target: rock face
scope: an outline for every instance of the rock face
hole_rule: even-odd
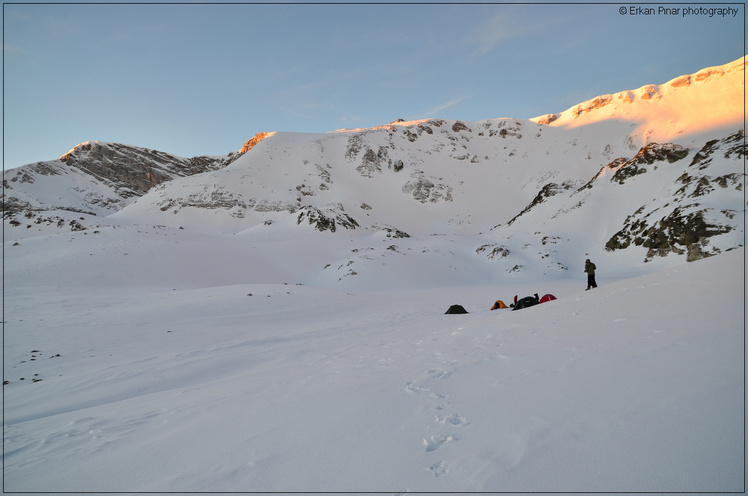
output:
[[[75,167],[90,174],[99,180],[111,182],[116,189],[127,188],[138,194],[144,193],[162,182],[225,167],[241,156],[241,153],[232,153],[223,157],[212,157],[200,156],[186,159],[155,150],[114,143],[87,142],[77,146],[58,159],[71,167]]]

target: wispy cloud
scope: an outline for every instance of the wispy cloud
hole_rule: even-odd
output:
[[[536,37],[544,33],[552,32],[554,27],[561,23],[563,18],[567,17],[563,11],[556,11],[555,6],[531,6],[519,9],[515,6],[503,6],[499,11],[480,24],[465,37],[464,41],[474,47],[473,56],[481,56],[493,50],[503,42],[523,38]]]

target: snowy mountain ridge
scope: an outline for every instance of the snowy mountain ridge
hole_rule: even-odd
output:
[[[559,114],[549,114],[530,119],[535,122],[570,127],[585,125],[604,119],[615,119],[640,123],[637,131],[651,141],[670,141],[674,134],[692,133],[700,130],[722,125],[739,128],[742,121],[742,98],[733,98],[728,95],[742,85],[741,79],[744,71],[743,58],[732,63],[703,69],[693,74],[680,76],[660,85],[648,84],[634,90],[627,90],[613,94],[601,95],[572,107]]]
[[[382,257],[390,247],[380,245],[379,237],[407,239],[423,255],[434,242],[434,235],[450,241],[456,236],[471,236],[475,244],[469,253],[451,254],[463,264],[484,263],[488,273],[540,275],[576,267],[585,252],[621,269],[666,257],[694,260],[742,246],[744,218],[743,60],[673,79],[665,84],[600,96],[561,112],[527,120],[503,118],[471,122],[441,119],[397,121],[370,129],[343,130],[322,134],[280,132],[256,134],[240,151],[217,157],[182,158],[161,152],[112,143],[86,142],[54,161],[40,162],[4,172],[5,231],[13,238],[72,229],[91,229],[124,224],[151,224],[199,231],[210,235],[251,237],[263,242],[328,232],[338,236],[339,262],[363,262],[349,255],[348,243],[360,239]],[[329,263],[319,259],[316,279]]]

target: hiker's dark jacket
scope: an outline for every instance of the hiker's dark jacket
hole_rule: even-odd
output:
[[[596,267],[594,263],[592,263],[588,258],[585,263],[585,268],[584,272],[588,274],[589,275],[594,275]]]

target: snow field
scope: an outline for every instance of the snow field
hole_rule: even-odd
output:
[[[239,236],[211,238],[183,231],[132,226],[83,235],[76,233],[23,240],[18,247],[5,243],[6,275],[4,365],[5,491],[211,491],[621,491],[741,491],[744,487],[744,285],[736,270],[745,264],[743,249],[633,278],[610,279],[599,264],[599,288],[585,293],[586,278],[580,271],[567,278],[512,278],[449,286],[441,276],[421,272],[421,289],[391,284],[393,272],[375,272],[346,289],[327,289],[279,279],[302,265],[281,268],[255,256]],[[488,311],[494,300],[534,294],[553,293],[560,299],[520,311]],[[322,254],[326,238],[307,237],[306,249]],[[467,307],[468,315],[442,315],[453,302]],[[392,252],[392,261],[407,258]]]

